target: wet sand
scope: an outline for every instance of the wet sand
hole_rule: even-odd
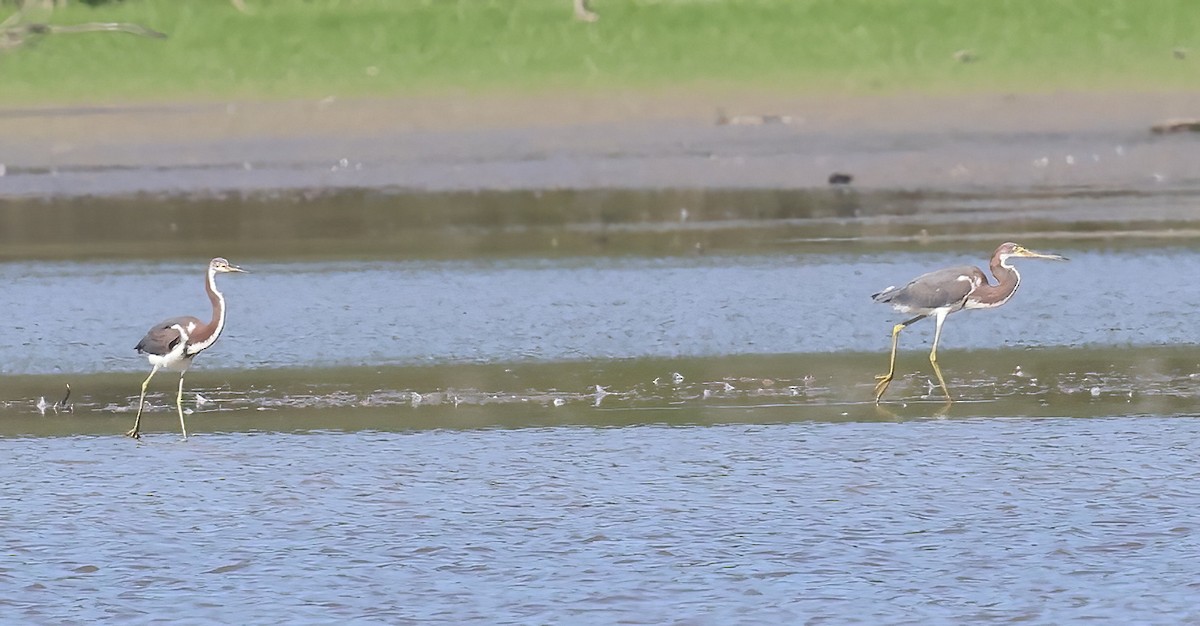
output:
[[[831,172],[853,173],[856,188],[978,188],[1160,185],[1195,178],[1192,165],[1200,154],[1195,135],[1151,135],[1150,126],[1167,118],[1200,115],[1200,92],[1160,93],[830,96],[695,90],[690,92],[510,95],[451,94],[373,99],[326,98],[318,101],[177,103],[102,107],[0,109],[1,160],[8,174],[0,179],[0,196],[105,195],[323,188],[402,188],[416,190],[485,190],[575,188],[807,188],[824,186]],[[784,123],[718,125],[719,110],[738,120],[755,121],[760,115],[785,117]]]

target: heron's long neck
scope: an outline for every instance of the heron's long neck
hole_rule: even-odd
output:
[[[225,319],[225,303],[223,295],[215,286],[215,272],[211,270],[206,275],[206,290],[212,305],[212,319],[205,327],[194,332],[187,349],[188,353],[195,354],[205,349],[213,344],[222,332]]]
[[[214,335],[219,333],[223,326],[225,317],[225,303],[223,295],[216,287],[215,280],[215,272],[210,270],[207,274],[206,281],[206,289],[213,308],[212,317],[209,326],[215,328]]]
[[[1000,306],[1009,300],[1017,289],[1020,282],[1020,275],[1016,269],[1000,258],[993,258],[989,268],[997,281],[996,285],[986,284],[979,287],[972,296],[978,302],[978,306],[986,308]]]

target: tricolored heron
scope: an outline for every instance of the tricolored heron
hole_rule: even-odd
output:
[[[129,437],[140,438],[139,426],[147,388],[151,380],[160,367],[180,371],[177,399],[177,407],[184,439],[188,437],[182,407],[183,377],[195,356],[215,343],[225,326],[226,306],[223,294],[216,289],[215,274],[233,272],[246,273],[243,269],[230,264],[225,258],[211,259],[206,272],[206,291],[212,304],[212,320],[206,323],[192,316],[186,316],[171,318],[153,326],[135,347],[138,352],[146,354],[153,369],[142,385],[134,427],[126,433]]]
[[[941,269],[920,276],[901,288],[891,286],[871,296],[875,301],[889,304],[901,313],[918,315],[893,326],[891,351],[888,373],[876,377],[875,402],[879,402],[893,378],[899,333],[906,327],[931,315],[935,317],[936,327],[929,359],[948,402],[952,401],[937,361],[937,349],[943,324],[948,315],[959,310],[993,308],[1006,304],[1020,285],[1020,275],[1009,261],[1014,258],[1033,258],[1059,260],[1068,260],[1060,255],[1035,252],[1008,241],[997,248],[991,258],[990,269],[998,283],[993,286],[981,269],[973,266],[964,266]]]

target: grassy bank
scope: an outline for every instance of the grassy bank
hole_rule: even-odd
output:
[[[1200,14],[1191,0],[593,0],[601,20],[588,24],[571,19],[570,0],[247,0],[253,12],[243,15],[221,0],[128,0],[92,8],[77,2],[42,19],[61,24],[131,21],[170,34],[162,41],[116,33],[52,35],[0,54],[0,104],[395,94],[445,90],[608,89],[703,86],[772,88],[803,92],[990,91],[1195,89],[1200,83]],[[971,62],[954,59],[959,50],[970,50]]]

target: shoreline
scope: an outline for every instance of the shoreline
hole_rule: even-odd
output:
[[[998,122],[997,131],[1083,131],[1133,122],[1146,126],[1165,118],[1200,115],[1200,91],[1140,91],[1132,90],[858,94],[846,93],[800,94],[761,89],[701,88],[671,89],[553,90],[525,93],[455,91],[374,97],[269,98],[145,101],[97,104],[84,103],[0,104],[0,130],[5,136],[22,137],[48,130],[29,127],[28,120],[53,120],[52,136],[65,131],[103,131],[87,121],[103,118],[134,138],[139,126],[157,136],[166,129],[172,138],[195,138],[215,129],[219,136],[316,132],[471,130],[503,128],[535,128],[673,120],[711,121],[723,110],[732,115],[789,115],[800,125],[827,131],[866,129],[895,132],[978,128],[986,122]],[[186,122],[213,121],[213,127],[195,127]]]
[[[440,190],[571,188],[622,188],[819,187],[835,170],[855,174],[855,184],[876,188],[969,186],[1090,185],[1192,177],[1193,143],[1180,137],[1151,137],[1150,126],[1167,118],[1200,116],[1200,91],[1160,93],[1077,93],[856,96],[798,96],[766,91],[697,90],[693,91],[405,96],[377,98],[154,104],[101,107],[0,108],[0,137],[5,137],[0,197],[290,189],[330,186]],[[747,124],[718,125],[719,112]],[[1128,151],[1142,151],[1132,169]]]

